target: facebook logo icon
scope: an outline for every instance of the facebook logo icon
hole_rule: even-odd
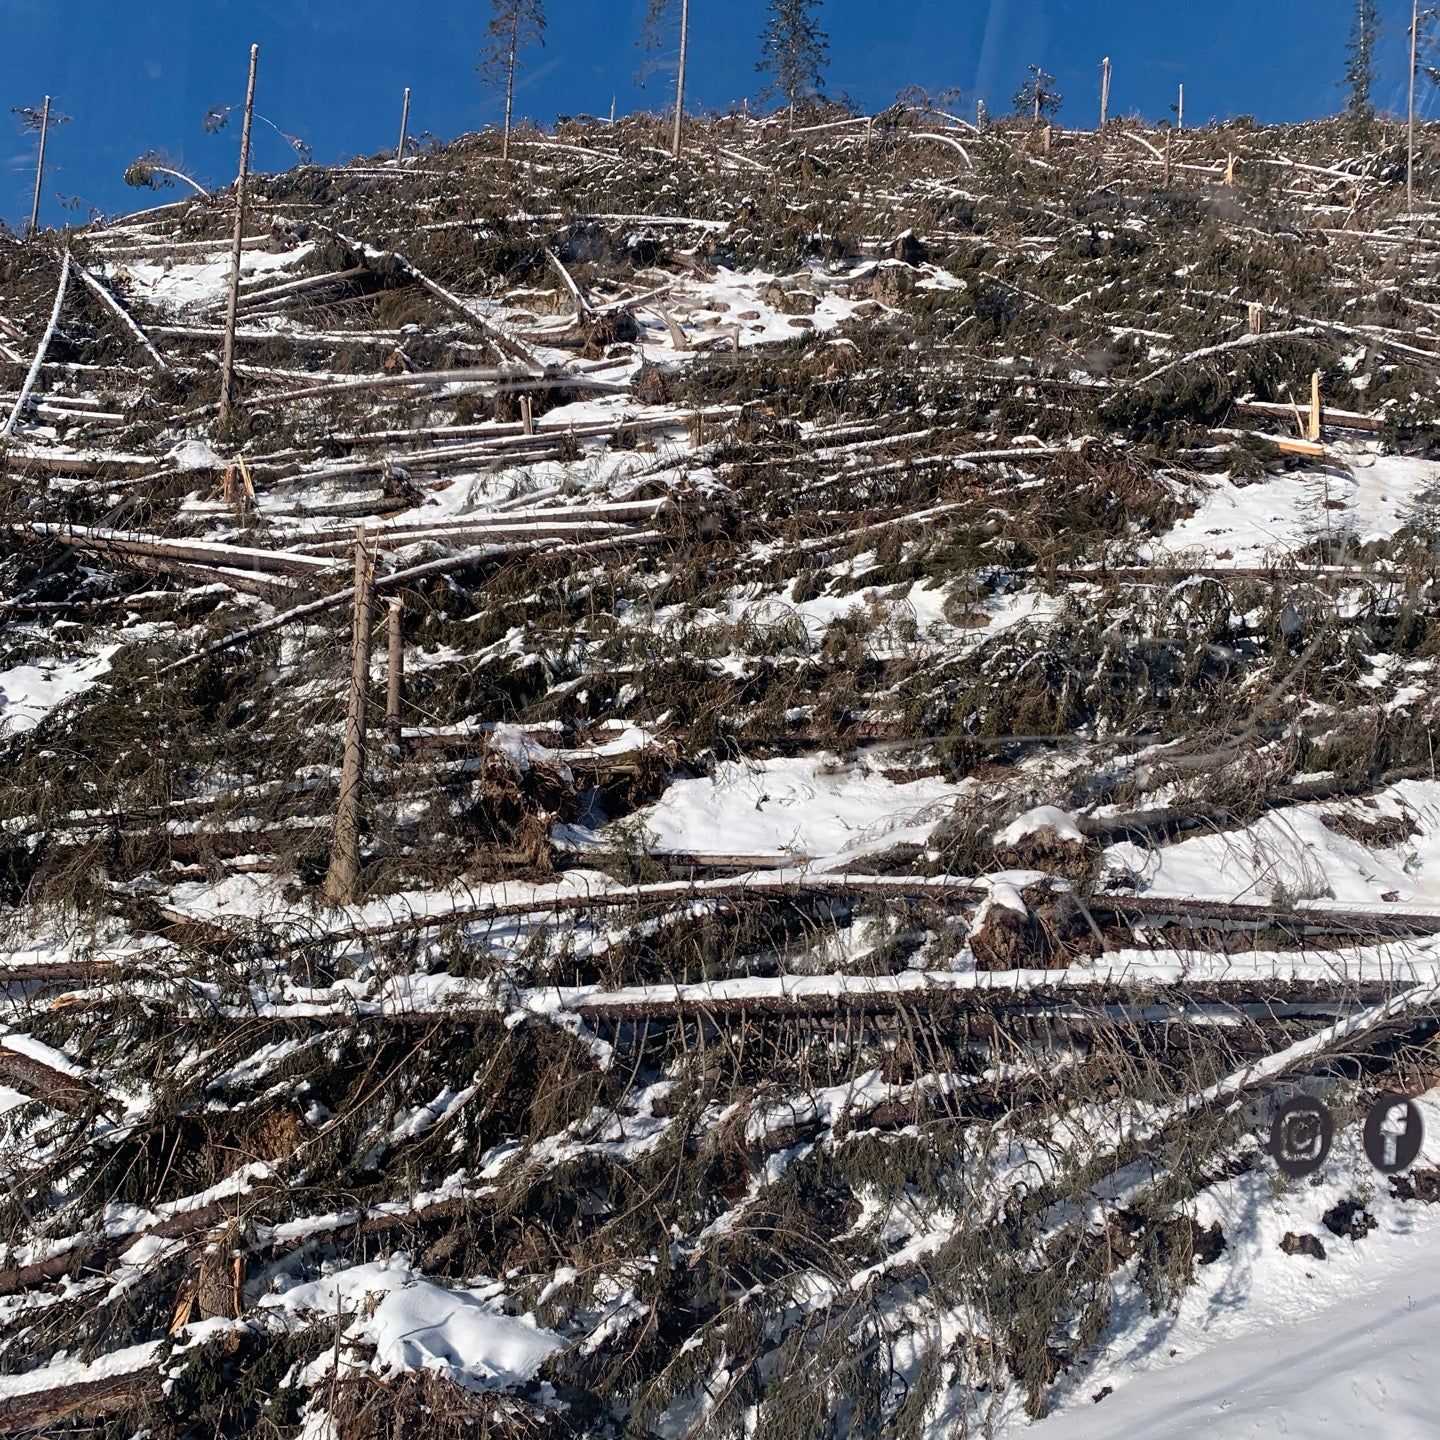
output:
[[[1366,1155],[1377,1170],[1386,1175],[1397,1174],[1408,1168],[1418,1158],[1423,1142],[1423,1123],[1418,1109],[1406,1095],[1388,1092],[1381,1097],[1369,1112],[1364,1126],[1363,1141]]]

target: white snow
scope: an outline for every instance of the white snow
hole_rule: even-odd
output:
[[[401,1255],[374,1263],[344,1269],[261,1302],[265,1305],[319,1317],[353,1316],[345,1338],[374,1345],[374,1368],[383,1375],[427,1369],[474,1390],[518,1385],[530,1379],[550,1355],[565,1345],[561,1337],[528,1321],[505,1314],[493,1301],[499,1287],[449,1289],[424,1280]]]
[[[1085,844],[1086,838],[1073,817],[1067,812],[1052,806],[1039,806],[1018,817],[994,836],[994,843],[997,848],[1009,848],[1034,835],[1050,836],[1063,842]]]
[[[1125,841],[1107,848],[1103,857],[1112,874],[1129,878],[1148,893],[1229,901],[1326,900],[1363,905],[1373,903],[1440,904],[1440,782],[1402,782],[1376,795],[1370,805],[1318,803],[1279,808],[1245,828],[1194,836],[1153,849]],[[1332,829],[1341,813],[1369,822],[1404,817],[1418,833],[1391,846],[1373,847]]]
[[[15,735],[33,730],[54,710],[87,690],[110,669],[111,660],[121,647],[110,644],[91,656],[75,660],[46,659],[0,671],[0,735]]]
[[[105,267],[109,278],[120,283],[126,291],[159,307],[175,311],[215,304],[224,297],[229,281],[231,260],[228,251],[218,248],[214,255],[195,261],[131,261],[121,265]],[[307,243],[287,251],[275,252],[248,249],[242,254],[241,279],[263,276],[273,278],[299,264],[315,247]]]
[[[710,777],[674,781],[656,803],[640,810],[628,824],[641,824],[657,850],[729,855],[787,854],[801,858],[856,857],[905,841],[922,843],[971,785],[933,777],[897,783],[867,761],[848,762],[825,754],[754,762],[723,762]]]
[[[1209,559],[1238,566],[1272,564],[1320,535],[1351,535],[1360,541],[1392,537],[1412,516],[1416,503],[1440,486],[1440,462],[1382,454],[1378,446],[1347,444],[1333,449],[1339,464],[1266,477],[1241,485],[1224,476],[1208,476],[1206,493],[1194,513],[1179,522],[1155,548],[1156,557],[1199,552]]]
[[[180,472],[186,472],[223,469],[227,463],[205,441],[192,438],[182,442],[169,452],[167,458]]]

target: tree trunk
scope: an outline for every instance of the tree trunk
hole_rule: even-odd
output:
[[[411,95],[411,89],[407,87],[403,91],[402,114],[399,142],[397,148],[396,156],[397,162],[403,161],[405,152],[408,134],[408,123]]]
[[[387,674],[387,702],[386,725],[388,737],[392,743],[398,744],[401,737],[404,676],[403,621],[403,599],[394,596],[388,603],[387,628],[388,651]]]
[[[688,40],[689,0],[681,0],[681,22],[679,60],[677,77],[676,108],[674,122],[672,150],[675,158],[679,158],[682,147]]]
[[[513,110],[513,101],[518,49],[518,18],[512,31],[508,56],[505,107],[502,142],[502,162],[508,162]]]
[[[235,340],[239,303],[240,274],[245,226],[252,127],[258,63],[259,46],[255,43],[251,49],[239,168],[236,191],[236,214],[231,257],[230,284],[222,359],[218,422],[222,430],[229,424],[232,410],[235,355]]]
[[[351,666],[341,781],[330,864],[324,888],[325,901],[336,906],[353,903],[358,882],[362,784],[364,779],[366,694],[368,685],[373,602],[374,569],[362,527],[356,531]]]
[[[11,435],[19,421],[31,393],[40,375],[47,352],[57,329],[65,298],[72,266],[70,251],[66,248],[60,278],[50,319],[29,371],[22,385],[15,405],[0,431],[0,439]]]
[[[41,122],[36,177],[29,232],[32,237],[38,233],[43,176],[45,166],[49,119],[51,110],[51,98],[48,94],[44,99]]]
[[[1103,132],[1108,120],[1111,78],[1111,61],[1107,56],[1102,63],[1102,75],[1100,117],[1100,128]]]
[[[1412,0],[1412,21],[1410,35],[1407,129],[1407,213],[1414,214],[1414,172],[1416,125],[1416,83],[1417,77],[1420,12],[1418,0]]]

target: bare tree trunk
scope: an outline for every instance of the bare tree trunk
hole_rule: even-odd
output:
[[[1182,82],[1179,86],[1177,113],[1177,130],[1184,131],[1184,86]]]
[[[1414,213],[1414,172],[1416,125],[1416,87],[1418,64],[1418,46],[1420,15],[1419,0],[1412,0],[1412,21],[1410,33],[1410,45],[1407,128],[1407,213]]]
[[[249,71],[236,192],[236,213],[231,258],[230,283],[221,370],[221,385],[219,401],[219,425],[222,429],[228,425],[232,411],[235,357],[235,335],[238,313],[240,276],[246,215],[253,115],[258,65],[259,45],[255,44],[251,47]]]
[[[36,178],[29,230],[31,237],[38,233],[43,176],[45,164],[49,122],[52,99],[48,94],[44,99],[41,122]]]
[[[1100,130],[1105,129],[1108,119],[1111,79],[1111,59],[1107,56],[1102,62],[1102,73],[1100,115]]]
[[[388,649],[386,726],[388,737],[392,743],[398,744],[401,738],[404,677],[403,619],[403,599],[394,596],[388,603],[387,628]]]
[[[674,123],[672,148],[674,157],[678,159],[682,148],[684,109],[688,44],[689,0],[681,0],[681,22],[679,60],[677,78],[676,105]]]
[[[518,17],[511,34],[508,58],[505,107],[502,142],[502,162],[508,161],[513,109],[514,89],[518,50]]]
[[[364,779],[366,694],[368,685],[373,603],[374,569],[362,526],[357,532],[355,549],[351,668],[341,779],[331,857],[323,897],[334,906],[353,902],[358,882],[362,784]]]
[[[399,142],[397,148],[396,156],[397,162],[403,161],[408,137],[408,121],[410,109],[411,89],[407,87],[403,91],[402,114]]]

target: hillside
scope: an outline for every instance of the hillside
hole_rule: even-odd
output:
[[[1326,1434],[1337,1413],[1411,1434],[1423,1351],[1440,1170],[1382,1178],[1360,1153],[1359,1123],[1382,1090],[1412,1093],[1433,1122],[1440,990],[1440,623],[1435,574],[1440,475],[1440,204],[1406,212],[1403,144],[1342,125],[1052,133],[899,108],[874,119],[697,122],[679,162],[651,117],[523,134],[506,164],[489,134],[415,155],[258,178],[243,235],[235,410],[217,411],[234,200],[219,194],[0,246],[0,1276],[0,1433],[150,1436],[922,1437],[1121,1434]],[[1262,1147],[1273,1104],[1305,1088],[1337,1114],[1336,1152],[1313,1183],[1284,1181]],[[1255,1337],[1281,1323],[1320,1386],[1273,1373]],[[1347,1330],[1348,1306],[1399,1338],[1387,1372]],[[1440,136],[1424,137],[1417,194],[1440,180]]]

